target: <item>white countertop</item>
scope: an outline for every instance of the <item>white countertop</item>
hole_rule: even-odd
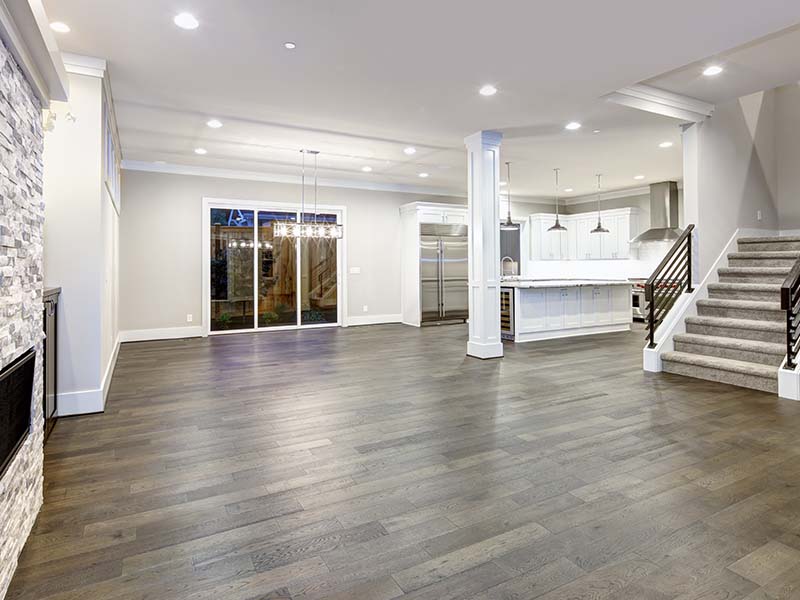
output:
[[[501,278],[501,287],[526,288],[553,288],[576,287],[601,286],[611,286],[622,285],[631,286],[632,282],[625,280],[596,279],[526,279],[515,277],[511,278]]]

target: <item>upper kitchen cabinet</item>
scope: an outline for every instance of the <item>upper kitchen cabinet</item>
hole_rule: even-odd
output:
[[[462,206],[455,206],[443,204],[417,202],[419,203],[413,203],[414,207],[410,209],[416,212],[418,223],[447,224],[467,224],[467,208]]]
[[[553,223],[555,216],[551,214],[530,214],[531,232],[530,239],[532,260],[571,260],[626,259],[635,257],[635,251],[631,250],[630,242],[639,232],[639,212],[637,208],[623,208],[601,211],[602,223],[609,233],[590,233],[597,226],[597,212],[571,215],[563,215],[559,218],[568,231],[556,232],[547,231]]]

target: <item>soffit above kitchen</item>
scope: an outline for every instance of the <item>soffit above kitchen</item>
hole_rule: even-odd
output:
[[[506,136],[504,149],[513,159],[538,161],[542,151],[525,149],[554,139],[557,144],[568,120],[582,121],[581,136],[637,134],[653,143],[675,128],[671,120],[645,119],[635,111],[611,106],[599,99],[605,94],[781,30],[800,22],[800,4],[776,0],[740,5],[732,12],[728,0],[680,1],[646,6],[636,1],[533,3],[520,0],[491,4],[474,0],[409,1],[400,3],[368,2],[361,0],[314,1],[190,0],[179,6],[157,0],[86,2],[82,0],[45,0],[50,20],[66,22],[72,30],[57,39],[63,51],[108,59],[125,159],[265,172],[296,173],[297,149],[309,145],[320,151],[321,176],[363,181],[381,181],[463,192],[465,185],[463,137],[480,129],[500,129]],[[557,158],[552,152],[541,166],[519,169],[514,188],[522,195],[538,196],[548,193],[551,183],[533,169],[549,170]],[[190,11],[200,23],[196,30],[177,29],[172,19],[178,11]],[[496,95],[484,98],[477,90],[489,82],[499,89]],[[675,178],[667,167],[647,180]],[[214,117],[224,125],[212,130],[205,123]],[[626,175],[641,170],[624,164]],[[193,154],[196,147],[208,151],[204,156]],[[410,146],[417,150],[412,156],[402,151]]]

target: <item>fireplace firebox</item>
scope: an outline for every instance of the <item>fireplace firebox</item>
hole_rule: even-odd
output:
[[[7,468],[30,431],[31,423],[31,414],[35,367],[35,349],[30,349],[10,364],[0,372],[0,478],[4,475]]]

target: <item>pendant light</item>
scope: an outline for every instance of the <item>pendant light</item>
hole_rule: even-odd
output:
[[[318,187],[318,159],[319,151],[304,149],[300,151],[302,155],[301,172],[301,206],[299,223],[273,222],[275,237],[331,239],[343,239],[343,225],[336,223],[318,223],[317,203]],[[313,222],[306,222],[305,205],[305,154],[312,154],[314,158],[314,213]]]
[[[511,216],[511,185],[510,162],[506,162],[507,172],[507,195],[508,207],[507,220],[501,224],[500,229],[502,231],[515,231],[519,230],[519,224],[513,222]]]
[[[548,229],[548,231],[565,231],[568,229],[560,224],[559,213],[559,168],[554,168],[555,178],[555,188],[556,194],[555,198],[556,202],[556,219],[555,224]]]
[[[597,226],[589,233],[609,233],[609,230],[603,227],[601,221],[600,201],[601,187],[601,180],[602,174],[597,174],[597,207],[598,219]]]

